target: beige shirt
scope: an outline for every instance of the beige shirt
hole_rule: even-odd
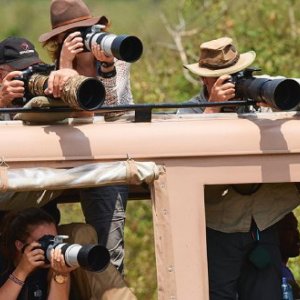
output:
[[[205,186],[206,221],[207,227],[226,233],[241,232],[246,232],[250,229],[252,217],[254,219],[258,227],[261,231],[273,225],[289,212],[298,206],[300,202],[300,196],[297,188],[294,183],[267,183],[261,185],[257,191],[250,195],[243,195],[234,190],[232,186],[224,185]]]

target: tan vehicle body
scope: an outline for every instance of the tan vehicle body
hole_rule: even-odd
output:
[[[300,120],[297,113],[280,113],[238,116],[233,114],[199,115],[154,115],[150,123],[136,123],[128,118],[109,123],[97,119],[90,123],[74,123],[38,126],[30,126],[17,122],[0,122],[1,153],[3,164],[7,164],[10,169],[34,167],[69,168],[96,162],[104,162],[125,161],[130,158],[136,161],[151,161],[164,168],[164,172],[150,185],[150,195],[152,200],[159,299],[194,299],[209,300],[207,273],[204,186],[211,184],[249,183],[270,182],[300,182]],[[2,175],[0,187],[6,179]]]

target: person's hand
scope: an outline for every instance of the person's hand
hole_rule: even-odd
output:
[[[96,59],[101,62],[103,63],[103,62],[107,64],[107,66],[105,66],[101,65],[101,72],[105,73],[113,71],[114,67],[115,69],[114,62],[114,58],[113,56],[109,56],[101,49],[100,45],[96,44],[93,44],[92,47],[92,52]]]
[[[114,57],[106,54],[105,53],[101,48],[99,44],[92,44],[92,49],[91,49],[93,54],[97,60],[103,62],[107,62],[109,64],[114,62]]]
[[[7,107],[11,106],[12,101],[17,98],[22,98],[24,95],[24,82],[19,80],[15,80],[15,76],[16,77],[21,75],[21,71],[13,71],[9,73],[3,78],[3,80],[1,85],[0,94],[0,107]]]
[[[40,247],[41,245],[37,242],[33,242],[27,246],[26,247],[19,263],[16,268],[15,273],[20,274],[16,277],[24,279],[33,271],[37,268],[45,265],[45,256],[44,252]]]
[[[62,69],[54,71],[51,72],[48,79],[48,86],[46,90],[44,91],[46,95],[53,95],[54,98],[58,98],[61,97],[61,92],[67,80],[71,77],[78,75],[77,71],[73,69],[65,68],[67,69]]]
[[[235,97],[235,86],[234,84],[230,82],[225,82],[231,78],[231,76],[229,75],[222,75],[217,79],[212,88],[210,93],[209,100],[211,102],[224,102],[229,100]]]
[[[77,268],[78,267],[68,267],[65,262],[64,257],[61,252],[61,249],[57,248],[51,250],[51,267],[52,271],[56,274],[68,275],[71,272]]]
[[[83,38],[81,36],[81,32],[80,34],[79,30],[68,35],[64,41],[62,47],[60,54],[60,63],[59,61],[60,68],[72,68],[73,66],[73,61],[76,55],[84,50]]]
[[[232,77],[229,75],[222,75],[217,79],[213,85],[210,90],[208,102],[223,102],[228,101],[233,98],[235,97],[235,86],[232,82],[228,82],[228,80]],[[220,112],[221,107],[220,106],[217,106],[213,107],[208,107],[205,109],[205,113],[216,113]]]

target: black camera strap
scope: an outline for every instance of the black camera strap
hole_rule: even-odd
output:
[[[251,195],[258,191],[261,186],[261,183],[257,183],[255,184],[239,184],[231,185],[231,186],[233,189],[234,190],[241,195]]]

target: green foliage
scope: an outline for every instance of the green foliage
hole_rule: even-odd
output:
[[[74,222],[74,223],[81,222],[85,222],[83,214],[81,208],[80,203],[66,203],[62,204],[58,204],[58,207],[61,213],[61,217],[60,224],[66,224]]]
[[[127,209],[127,217],[125,231],[126,251],[125,258],[125,277],[138,299],[152,300],[157,299],[156,290],[156,271],[155,264],[154,241],[152,222],[152,217],[151,202],[146,200],[144,201],[129,201]]]
[[[129,201],[127,205],[125,235],[125,275],[126,281],[137,297],[138,299],[151,300],[157,299],[156,275],[153,231],[152,222],[152,217],[151,202],[147,200],[142,201]],[[73,222],[84,222],[84,217],[79,203],[68,203],[64,204],[60,204],[59,208],[61,212],[61,224],[65,224]]]
[[[293,258],[289,258],[288,265],[291,269],[297,282],[298,282],[298,285],[300,285],[300,256]],[[294,213],[298,220],[298,228],[300,232],[300,206],[294,210]]]

